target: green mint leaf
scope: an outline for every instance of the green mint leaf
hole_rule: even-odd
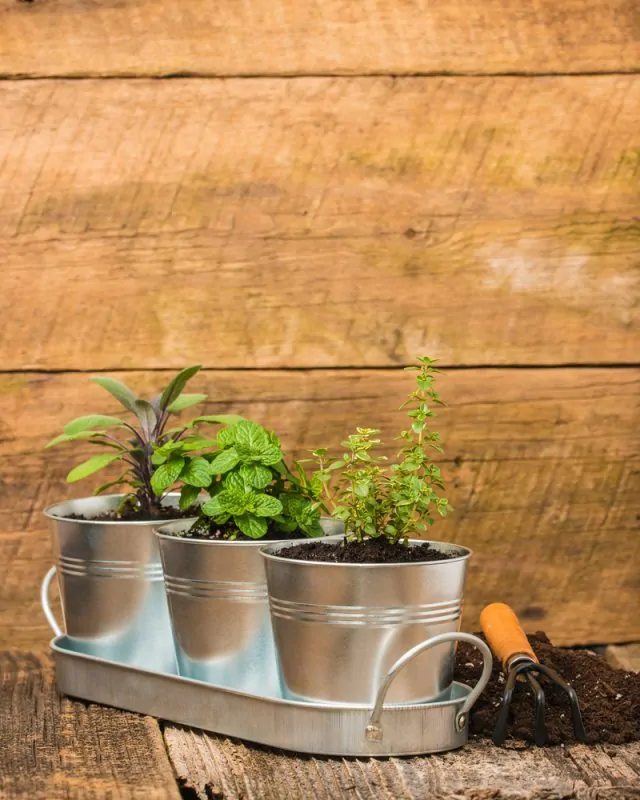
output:
[[[319,519],[319,514],[317,519],[313,519],[299,523],[298,527],[309,537],[314,538],[318,538],[323,536],[324,532]]]
[[[94,415],[83,416],[76,419],[64,426],[63,431],[65,435],[72,436],[79,433],[97,428],[122,427],[126,424],[124,421],[118,418],[111,416],[94,414]]]
[[[226,427],[218,431],[216,438],[216,442],[220,449],[224,449],[233,445],[236,440],[234,427]]]
[[[236,443],[241,452],[249,454],[259,454],[273,445],[270,444],[267,432],[263,427],[252,421],[244,420],[235,424],[235,433]]]
[[[210,466],[207,460],[200,456],[187,459],[186,463],[180,474],[180,478],[184,483],[193,487],[204,488],[208,487],[211,483],[212,477]]]
[[[235,448],[230,448],[218,454],[210,464],[211,474],[216,475],[223,474],[227,472],[237,465],[241,458]]]
[[[259,494],[253,499],[252,508],[253,512],[258,516],[263,517],[274,517],[281,513],[283,509],[282,503],[276,498],[272,496],[264,494]]]
[[[176,456],[174,455],[157,469],[152,476],[150,481],[152,489],[157,496],[161,496],[179,477],[184,466],[185,460],[182,456]]]
[[[257,457],[257,460],[262,464],[266,466],[274,465],[281,461],[283,457],[282,451],[278,448],[274,446],[268,446],[267,448],[262,450]]]
[[[214,496],[204,503],[201,507],[202,512],[209,516],[214,518],[226,513],[224,505],[224,497],[221,501],[220,495],[224,493],[220,493]]]
[[[167,410],[172,413],[177,413],[200,403],[204,402],[207,398],[207,394],[189,394],[183,393],[175,400],[167,406]]]
[[[97,376],[92,378],[92,381],[103,388],[111,394],[128,410],[134,413],[137,413],[135,408],[136,396],[125,384],[113,378]]]
[[[234,522],[241,532],[253,539],[257,539],[261,538],[266,534],[268,527],[266,520],[248,513],[237,516],[234,516]]]
[[[73,468],[68,474],[66,479],[68,483],[72,483],[87,477],[102,469],[111,463],[121,458],[121,454],[104,453],[92,457]]]
[[[192,507],[198,500],[200,492],[199,487],[190,485],[186,485],[182,487],[179,500],[179,506],[180,510],[185,511]]]
[[[173,403],[177,400],[182,393],[188,381],[201,370],[201,365],[195,365],[182,370],[171,380],[162,393],[159,403],[161,409],[166,410]]]
[[[228,472],[223,480],[224,488],[234,490],[244,494],[247,490],[247,486],[242,476],[237,472]]]
[[[216,495],[220,504],[224,511],[235,516],[245,513],[249,508],[252,498],[252,494],[243,490],[231,489],[225,489]]]
[[[271,470],[266,467],[259,464],[243,464],[239,470],[239,474],[246,484],[257,489],[264,489],[272,482],[273,478]]]

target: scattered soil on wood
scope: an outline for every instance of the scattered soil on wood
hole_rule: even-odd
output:
[[[429,541],[419,545],[406,546],[400,543],[393,545],[383,538],[367,540],[363,542],[336,542],[328,543],[320,540],[285,548],[277,554],[285,558],[316,562],[363,564],[407,563],[443,561],[458,557],[454,554],[447,553],[431,548]]]
[[[588,650],[568,650],[554,647],[543,632],[528,636],[533,648],[541,662],[554,670],[577,691],[589,743],[622,744],[640,739],[640,673],[627,672],[613,668],[600,656]],[[492,678],[470,714],[470,736],[491,738],[505,684],[499,661],[494,659]],[[538,678],[545,692],[547,701],[546,718],[548,745],[574,742],[568,699],[563,691],[542,675]],[[518,681],[511,706],[508,746],[534,741],[533,726],[534,699],[527,683]],[[481,659],[478,650],[465,643],[460,643],[457,653],[455,678],[471,686],[477,682],[481,672]]]
[[[198,507],[193,507],[184,511],[168,506],[161,509],[160,514],[152,516],[145,514],[138,510],[127,507],[119,515],[114,511],[106,512],[98,515],[90,516],[75,514],[66,515],[64,519],[88,521],[123,522],[144,522],[153,521],[164,522],[189,518],[197,516],[199,512]]]
[[[247,536],[241,532],[232,524],[219,525],[209,519],[200,519],[188,530],[170,534],[178,538],[211,541],[228,541],[232,539],[236,541],[258,542],[292,540],[298,540],[305,536],[300,530],[286,535],[272,526],[269,527],[265,536],[257,540]]]

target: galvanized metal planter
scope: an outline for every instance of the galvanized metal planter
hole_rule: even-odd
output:
[[[175,670],[175,657],[159,552],[153,530],[158,521],[137,522],[80,520],[68,519],[73,514],[91,517],[116,509],[124,495],[107,495],[67,501],[50,507],[43,513],[52,520],[54,550],[56,565],[48,575],[49,583],[56,572],[62,603],[64,623],[70,646],[88,654],[107,659],[126,662],[136,666]],[[176,506],[178,498],[177,494],[167,498],[167,503]]]
[[[286,559],[277,554],[291,543],[274,543],[262,547],[261,554],[265,560],[271,617],[282,681],[289,697],[323,703],[372,703],[383,678],[397,659],[426,639],[459,630],[465,577],[471,550],[448,543],[432,543],[433,547],[456,556],[450,560],[396,564],[339,564]],[[450,642],[425,653],[406,668],[391,687],[388,700],[393,703],[423,703],[442,697],[452,683],[455,648]],[[424,544],[416,539],[410,545]]]
[[[279,692],[279,678],[270,619],[263,562],[259,554],[263,541],[213,541],[181,538],[174,535],[189,528],[193,522],[178,521],[160,526],[156,532],[164,571],[166,592],[170,610],[179,674],[186,677],[223,685],[233,684],[236,689],[252,693]],[[342,530],[342,523],[327,519],[322,522],[327,531]]]

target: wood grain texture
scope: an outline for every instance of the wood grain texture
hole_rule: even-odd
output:
[[[0,75],[164,75],[171,74],[248,75],[450,72],[454,73],[623,71],[640,69],[640,15],[635,0],[539,0],[535,4],[474,0],[376,0],[360,7],[341,0],[251,0],[241,3],[224,0],[213,5],[202,0],[186,5],[178,0],[112,0],[98,4],[87,0],[22,3],[3,0],[0,6]]]
[[[318,800],[449,800],[615,800],[636,800],[640,795],[640,747],[636,744],[604,748],[600,746],[511,750],[497,748],[490,743],[477,741],[459,751],[428,757],[378,759],[340,759],[297,756],[167,724],[164,733],[169,753],[181,786],[199,800],[220,797],[226,800],[305,800],[312,797]]]
[[[151,718],[58,697],[55,687],[53,663],[49,657],[27,652],[0,651],[0,798],[11,800],[38,798],[74,800],[102,800],[107,797],[122,800],[179,800],[179,794],[157,721]]]
[[[632,643],[625,645],[612,645],[606,648],[605,656],[608,662],[614,666],[629,671],[640,672],[640,643]]]
[[[29,81],[0,83],[0,315],[3,321],[0,355],[1,368],[90,369],[176,367],[193,361],[224,368],[387,366],[408,363],[423,351],[452,364],[554,364],[634,363],[638,357],[640,202],[640,75],[578,78],[358,79],[131,81]]]
[[[480,369],[453,371],[442,377],[440,390],[450,407],[442,411],[437,421],[446,449],[444,468],[456,514],[434,527],[434,537],[467,545],[474,550],[465,602],[465,626],[477,631],[479,610],[489,601],[501,600],[514,606],[528,630],[544,629],[557,644],[607,643],[640,639],[638,609],[640,564],[637,545],[640,486],[638,451],[640,369]],[[63,475],[87,452],[69,447],[42,452],[42,444],[59,431],[64,422],[81,413],[116,411],[108,397],[82,374],[0,376],[0,455],[4,464],[0,502],[0,640],[29,648],[43,645],[49,636],[38,606],[38,584],[52,561],[42,508],[70,494],[88,494],[92,484],[66,488]],[[194,381],[193,389],[210,392],[207,412],[241,412],[278,430],[286,447],[301,453],[322,443],[334,448],[359,423],[383,428],[388,453],[397,449],[392,439],[404,422],[398,408],[410,386],[410,376],[399,370],[323,370],[308,372],[209,372]],[[136,390],[148,392],[163,386],[167,373],[133,373],[123,376]]]

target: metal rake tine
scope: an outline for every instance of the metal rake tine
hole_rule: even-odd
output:
[[[547,734],[545,722],[546,698],[543,690],[538,681],[532,673],[536,670],[534,665],[530,670],[525,671],[525,676],[534,694],[535,703],[534,718],[534,741],[537,746],[543,746],[546,740]]]
[[[545,665],[537,664],[537,670],[545,675],[565,692],[569,699],[573,727],[575,738],[582,743],[587,743],[588,739],[584,725],[577,694],[574,688],[561,678],[559,674]]]
[[[503,694],[492,738],[495,745],[500,746],[505,742],[507,735],[508,720],[509,710],[513,696],[517,675],[517,671],[513,670],[509,673]]]

